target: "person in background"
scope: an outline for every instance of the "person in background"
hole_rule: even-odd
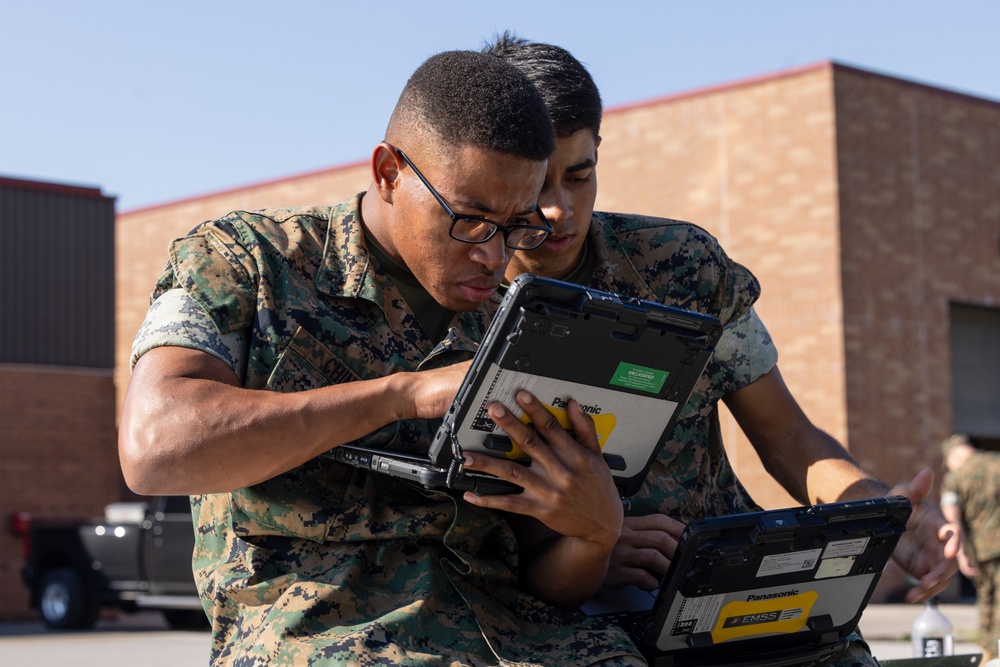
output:
[[[525,272],[561,279],[714,315],[724,323],[724,333],[714,355],[639,493],[634,497],[604,583],[608,588],[634,584],[652,591],[666,571],[684,525],[694,518],[760,509],[734,474],[726,454],[719,425],[718,402],[724,401],[755,448],[768,472],[800,503],[819,503],[896,494],[907,495],[915,509],[893,558],[920,582],[906,594],[908,602],[924,600],[944,588],[954,573],[958,538],[938,509],[925,500],[934,479],[930,469],[923,470],[909,483],[890,488],[861,469],[842,445],[810,421],[787,388],[778,369],[776,348],[752,306],[761,293],[759,283],[748,269],[731,260],[711,234],[691,223],[646,216],[594,211],[602,108],[600,93],[585,67],[565,49],[549,44],[533,43],[507,32],[487,44],[483,51],[501,56],[519,68],[540,89],[556,128],[556,148],[549,160],[539,204],[555,230],[538,249],[516,252],[505,273],[508,281]],[[875,664],[865,643],[858,637],[835,665]]]
[[[537,90],[518,70],[499,58],[469,50],[433,55],[413,73],[398,100],[383,139],[372,149],[370,189],[336,206],[233,212],[174,241],[133,348],[133,370],[122,412],[118,450],[127,483],[139,494],[191,495],[196,534],[193,571],[213,629],[211,665],[391,664],[424,665],[644,664],[624,633],[569,610],[599,589],[621,529],[623,508],[597,443],[593,422],[575,403],[570,405],[573,438],[525,391],[516,400],[539,428],[535,433],[496,403],[488,412],[532,458],[532,467],[493,462],[489,471],[524,487],[524,493],[504,499],[504,510],[537,520],[558,536],[526,552],[506,515],[480,506],[478,497],[435,492],[339,463],[325,454],[344,443],[409,451],[427,450],[432,420],[443,416],[490,321],[485,304],[498,289],[511,252],[539,245],[551,230],[536,205],[553,141],[552,124]],[[465,466],[475,470],[482,457],[469,456]]]
[[[974,582],[980,622],[979,642],[984,648],[984,661],[997,657],[1000,638],[1000,602],[996,599],[1000,591],[1000,453],[980,450],[968,435],[954,434],[942,442],[941,451],[947,472],[944,478],[940,503],[944,516],[958,527],[962,538],[957,558],[960,571]]]

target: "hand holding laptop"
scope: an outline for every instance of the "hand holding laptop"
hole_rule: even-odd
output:
[[[553,538],[529,566],[527,574],[528,586],[549,601],[558,604],[579,604],[593,595],[601,585],[612,551],[620,535],[623,516],[622,503],[610,469],[602,456],[593,420],[573,399],[566,408],[573,434],[564,429],[553,415],[530,393],[522,390],[516,393],[517,404],[530,418],[534,428],[521,422],[509,409],[498,403],[489,405],[488,414],[512,439],[531,460],[530,466],[480,453],[466,453],[465,468],[495,476],[523,487],[523,493],[503,495],[478,495],[467,491],[463,497],[471,504],[535,518],[554,532]]]

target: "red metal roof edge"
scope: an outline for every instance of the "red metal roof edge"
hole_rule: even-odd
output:
[[[104,195],[99,187],[80,186],[51,182],[16,178],[0,176],[0,187],[67,195],[88,198],[96,198],[115,199],[115,196]]]
[[[872,78],[895,82],[914,88],[978,103],[994,106],[1000,106],[1000,100],[991,99],[983,96],[942,87],[938,85],[917,81],[838,62],[831,63],[835,70],[846,72],[868,78]]]
[[[729,82],[698,88],[692,90],[660,96],[639,102],[627,103],[605,109],[605,114],[614,114],[648,106],[653,106],[667,102],[696,97],[718,92],[727,91],[802,74],[835,66],[833,61],[828,60],[764,74],[753,76]]]
[[[863,68],[831,60],[818,62],[765,74],[663,96],[637,102],[624,104],[606,109],[605,114],[614,114],[648,106],[740,88],[799,75],[828,68],[838,71],[848,72],[862,76],[890,81],[916,88],[987,104],[998,105],[1000,101],[993,100],[972,94],[961,92],[935,85]]]
[[[366,159],[356,161],[335,166],[322,168],[297,174],[270,179],[187,197],[119,212],[118,216],[144,213],[158,208],[171,207],[195,201],[236,193],[241,191],[248,190],[319,175],[350,169],[368,163]]]

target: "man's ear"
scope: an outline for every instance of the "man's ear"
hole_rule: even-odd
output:
[[[387,203],[392,204],[393,194],[397,185],[399,172],[402,165],[402,160],[395,149],[389,144],[383,141],[378,144],[373,151],[371,163],[373,184],[379,193],[380,198]]]
[[[602,138],[598,135],[595,140],[595,146],[594,155],[595,165],[598,160],[598,150],[601,144]]]

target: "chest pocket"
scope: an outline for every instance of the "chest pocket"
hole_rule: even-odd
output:
[[[286,393],[300,391],[356,381],[361,379],[346,362],[337,357],[335,353],[317,340],[303,328],[299,326],[286,348],[281,354],[265,386],[267,390]]]

